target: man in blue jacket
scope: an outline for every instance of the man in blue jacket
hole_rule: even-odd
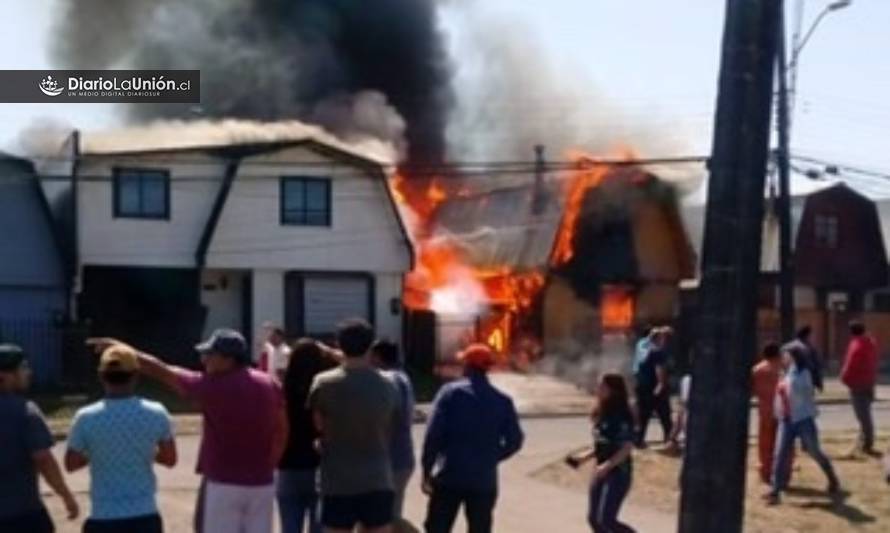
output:
[[[495,355],[488,346],[475,343],[457,355],[464,366],[464,378],[443,387],[435,399],[424,442],[422,458],[424,492],[430,497],[425,527],[427,533],[450,533],[460,507],[464,505],[469,533],[490,533],[492,529],[492,516],[498,493],[497,472],[498,464],[512,456],[521,448],[524,438],[513,402],[509,397],[492,386],[487,377],[487,371],[494,365]]]

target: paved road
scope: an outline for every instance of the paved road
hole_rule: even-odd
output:
[[[586,419],[580,417],[529,419],[522,421],[527,435],[526,446],[518,456],[504,465],[501,472],[501,495],[496,518],[496,531],[510,533],[540,533],[549,531],[563,533],[584,533],[588,531],[584,519],[586,507],[585,495],[531,479],[529,475],[545,465],[560,459],[566,452],[588,442],[589,425]],[[192,472],[197,451],[198,437],[186,436],[179,439],[181,455],[180,465],[172,470],[159,470],[160,502],[168,533],[189,532],[198,478]],[[627,508],[624,515],[628,522],[647,533],[675,531],[674,518],[640,508]],[[850,409],[845,406],[826,406],[822,408],[821,424],[825,431],[849,430],[855,427]],[[407,501],[406,517],[415,525],[421,525],[425,509],[425,499],[421,493],[416,476],[412,481]],[[80,531],[79,523],[63,523],[58,499],[50,497],[48,501],[61,533],[72,533]],[[82,472],[70,477],[70,484],[87,510],[88,477]],[[884,405],[876,409],[878,428],[890,428],[890,406]],[[61,455],[65,446],[62,442],[55,449]],[[424,427],[417,425],[418,443]],[[657,435],[654,423],[650,429],[652,438]],[[461,522],[455,531],[465,531]]]
[[[588,442],[588,424],[583,418],[526,420],[523,425],[527,434],[527,444],[521,453],[502,468],[501,495],[496,518],[496,531],[512,533],[538,533],[550,531],[565,533],[586,533],[588,529],[585,524],[586,499],[584,495],[540,482],[529,477],[532,472],[560,458],[569,450]],[[197,451],[198,437],[186,436],[178,440],[181,457],[180,464],[173,470],[159,469],[160,503],[168,532],[176,533],[189,531],[198,479],[192,472]],[[412,481],[407,501],[406,519],[420,527],[425,511],[425,498],[420,492],[417,476]],[[658,533],[663,530],[658,523],[671,522],[670,518],[655,514],[630,510],[630,521],[648,533]],[[88,476],[82,471],[70,477],[69,481],[84,509],[88,511]],[[48,502],[60,533],[80,532],[80,523],[64,523],[58,498],[47,497]],[[65,444],[60,442],[55,451],[61,456]],[[424,427],[416,426],[418,443]],[[461,521],[455,531],[464,531],[465,527]]]

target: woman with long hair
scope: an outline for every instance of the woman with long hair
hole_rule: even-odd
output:
[[[338,365],[337,361],[322,345],[311,339],[300,339],[294,344],[283,382],[289,425],[288,443],[280,463],[276,479],[276,489],[282,533],[303,533],[306,525],[308,533],[322,533],[322,527],[320,521],[316,478],[320,459],[315,443],[319,436],[314,424],[311,412],[307,407],[307,400],[312,383],[317,375]]]
[[[618,374],[607,374],[602,377],[597,390],[597,403],[592,413],[593,431],[593,446],[586,450],[569,456],[566,461],[570,466],[577,468],[593,458],[595,463],[590,491],[588,521],[594,533],[635,533],[632,528],[618,520],[620,509],[631,487],[632,471],[632,454],[634,439],[634,419],[630,405],[627,386],[624,377]]]

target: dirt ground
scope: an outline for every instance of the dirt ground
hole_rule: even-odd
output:
[[[764,504],[761,497],[768,488],[760,482],[757,472],[756,448],[752,447],[749,454],[745,532],[750,533],[836,533],[849,531],[882,533],[890,530],[890,487],[884,479],[880,459],[870,458],[844,459],[854,440],[846,436],[832,435],[823,439],[823,445],[834,464],[843,485],[845,497],[833,500],[825,493],[826,481],[818,467],[809,457],[799,453],[789,491],[780,506],[770,507]],[[634,453],[634,481],[630,501],[639,506],[654,506],[659,510],[674,515],[678,513],[680,459],[655,450]],[[590,474],[589,468],[575,472],[560,462],[546,466],[532,475],[538,479],[580,491],[586,491]],[[878,449],[887,449],[890,439],[882,438]]]

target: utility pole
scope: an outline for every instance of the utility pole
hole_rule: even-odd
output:
[[[780,317],[782,341],[788,341],[793,338],[795,326],[794,283],[794,269],[792,243],[793,237],[791,215],[790,167],[790,116],[786,45],[786,33],[785,0],[780,0],[776,63],[778,79],[778,107],[777,111],[778,137],[778,147],[776,151],[779,182],[779,192],[777,203],[779,230],[779,275],[780,297]]]
[[[679,531],[683,533],[740,533],[743,528],[749,410],[749,378],[756,337],[756,298],[759,273],[764,203],[763,195],[768,154],[779,15],[777,0],[726,0],[727,7],[710,175],[703,255],[697,342],[695,346],[687,449],[684,463]]]

